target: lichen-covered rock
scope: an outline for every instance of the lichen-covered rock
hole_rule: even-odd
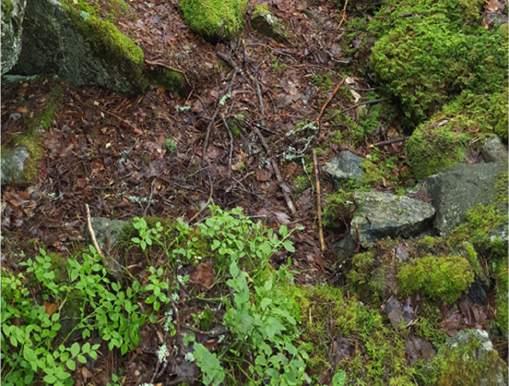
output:
[[[339,181],[347,179],[351,179],[358,180],[362,178],[363,174],[363,170],[362,166],[365,159],[347,150],[343,150],[339,154],[324,165],[323,170],[328,174],[335,180]]]
[[[413,262],[402,265],[398,274],[399,285],[401,292],[405,295],[421,294],[426,296],[433,300],[450,304],[456,301],[462,293],[466,291],[474,280],[474,273],[467,259],[460,256],[426,256],[417,259]]]
[[[443,386],[503,386],[507,385],[507,366],[494,348],[487,332],[483,330],[473,329],[467,329],[460,332],[450,339],[439,351],[432,363],[432,369],[425,384]]]
[[[259,32],[276,40],[283,42],[287,40],[287,34],[284,26],[281,20],[274,16],[271,12],[267,3],[263,3],[255,5],[251,18],[251,26]]]
[[[104,217],[93,217],[91,220],[92,226],[96,235],[97,241],[100,247],[107,250],[111,250],[119,240],[124,230],[130,223],[127,221],[106,218]]]
[[[22,27],[26,4],[26,0],[2,0],[1,7],[2,14],[1,19],[1,73],[2,75],[8,72],[17,62],[21,49],[21,45]]]
[[[1,184],[17,184],[26,182],[25,172],[27,163],[29,162],[30,154],[25,147],[21,146],[13,149],[2,149],[1,156]]]
[[[463,221],[468,210],[479,204],[487,204],[494,203],[497,195],[497,179],[504,169],[503,164],[497,163],[482,163],[472,165],[462,164],[444,172],[431,176],[424,181],[424,188],[432,199],[432,204],[436,211],[434,226],[441,234],[446,234],[451,231]]]
[[[465,160],[473,147],[483,135],[490,133],[496,134],[507,140],[508,111],[507,106],[507,89],[498,92],[479,95],[468,92],[463,93],[453,101],[443,106],[441,111],[416,128],[406,143],[406,150],[409,164],[415,177],[419,179],[426,177],[452,166]]]
[[[207,39],[214,40],[231,39],[240,33],[244,25],[244,18],[247,8],[247,0],[180,0],[180,6],[184,19],[191,29],[202,36]]]
[[[355,192],[354,199],[357,207],[351,222],[351,231],[352,237],[359,240],[360,244],[364,247],[372,246],[376,240],[386,237],[409,237],[425,231],[430,224],[435,212],[432,206],[425,202],[407,197],[394,195],[394,194],[382,192]]]
[[[148,84],[144,71],[144,55],[142,49],[120,31],[109,21],[104,20],[93,12],[93,7],[84,7],[83,2],[42,0],[28,2],[26,9],[21,53],[17,64],[13,69],[13,73],[25,75],[40,74],[54,74],[76,85],[96,84],[123,93],[136,93],[142,91]]]

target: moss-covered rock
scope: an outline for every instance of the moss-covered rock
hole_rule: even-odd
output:
[[[247,0],[180,0],[180,5],[184,19],[191,29],[205,38],[213,40],[231,39],[240,33],[244,25],[244,18],[247,8]]]
[[[463,93],[453,101],[445,105],[442,110],[427,121],[417,127],[406,143],[406,150],[410,166],[415,177],[419,179],[438,172],[465,160],[468,153],[474,149],[475,144],[479,143],[478,139],[482,136],[491,133],[499,135],[503,140],[507,140],[508,111],[507,96],[507,89],[490,94],[475,94],[468,91]]]
[[[76,85],[95,84],[125,93],[136,93],[142,91],[148,84],[144,71],[144,55],[142,49],[128,37],[119,31],[113,23],[98,16],[87,1],[76,2],[68,0],[61,2],[43,0],[28,2],[24,26],[23,46],[18,63],[13,70],[14,73],[25,75],[40,74],[56,74]]]
[[[281,20],[274,16],[271,12],[269,6],[265,3],[255,5],[251,18],[251,24],[256,30],[265,35],[273,38],[276,40],[283,42],[287,40],[287,33],[285,28]]]
[[[2,0],[1,5],[1,73],[2,75],[6,73],[14,66],[18,59],[21,49],[21,45],[22,27],[26,4],[26,0]]]
[[[496,270],[496,317],[495,321],[497,326],[504,335],[508,338],[509,318],[508,308],[509,298],[508,294],[509,288],[509,273],[507,257],[498,262]]]
[[[416,2],[403,1],[409,8],[406,14],[387,20],[379,15],[380,22],[383,27],[380,38],[375,44],[372,51],[371,62],[376,75],[388,92],[398,100],[407,119],[407,124],[412,127],[438,110],[440,106],[466,89],[476,93],[493,92],[500,89],[505,84],[507,77],[506,65],[507,61],[507,37],[499,31],[487,31],[481,28],[463,28],[461,22],[466,17],[461,15],[461,4],[466,5],[468,20],[477,20],[481,14],[478,0],[468,1],[452,0],[430,1],[424,0]],[[386,13],[392,13],[401,2],[389,2],[384,8]]]
[[[489,338],[487,332],[482,330],[469,330],[468,329],[460,332],[449,340],[446,344],[442,346],[437,355],[430,364],[425,369],[421,375],[420,384],[427,385],[450,386],[502,386],[507,384],[507,367],[494,348],[492,343]]]
[[[402,293],[407,295],[414,294],[423,294],[433,300],[447,303],[451,303],[455,302],[474,280],[474,274],[468,260],[460,256],[426,256],[416,260],[411,263],[402,265],[398,274],[399,285]]]
[[[329,383],[336,369],[344,369],[346,376],[346,384],[365,385],[409,385],[414,384],[411,380],[414,369],[407,365],[405,357],[405,346],[404,339],[384,324],[382,315],[378,312],[369,308],[354,298],[347,298],[340,289],[328,286],[317,286],[313,287],[302,287],[300,298],[302,321],[302,339],[308,344],[310,349],[309,370],[316,380],[313,384]]]

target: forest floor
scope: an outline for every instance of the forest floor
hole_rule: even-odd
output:
[[[253,30],[248,22],[241,38],[230,43],[210,44],[190,31],[180,16],[177,0],[130,0],[129,11],[117,24],[144,49],[146,64],[158,64],[185,71],[190,86],[187,95],[179,96],[156,87],[137,97],[127,97],[94,87],[73,88],[65,85],[63,100],[53,123],[44,136],[45,153],[38,182],[28,188],[8,186],[3,189],[2,241],[4,245],[3,258],[22,249],[28,251],[44,246],[61,253],[69,254],[87,239],[85,202],[89,204],[93,217],[129,219],[135,216],[181,217],[194,223],[206,217],[208,204],[214,203],[224,208],[242,207],[248,215],[274,227],[304,225],[304,231],[293,234],[296,250],[292,257],[298,283],[337,282],[337,268],[332,247],[344,234],[325,229],[325,251],[320,249],[315,183],[311,149],[318,149],[318,166],[344,146],[336,138],[341,129],[332,123],[332,111],[348,114],[354,120],[365,104],[373,103],[373,85],[354,70],[353,58],[345,56],[345,25],[349,16],[331,1],[279,0],[272,2],[272,11],[292,30],[288,42],[280,43]],[[349,150],[364,157],[376,149],[377,157],[397,159],[388,181],[406,174],[401,130],[397,124],[384,125]],[[52,82],[3,86],[2,92],[2,122],[8,122],[12,113],[28,114],[44,101]],[[154,371],[153,347],[144,344],[121,361],[126,370],[126,384],[136,384],[140,374]],[[120,357],[110,352],[94,370],[95,384],[106,384],[109,377],[119,366]],[[334,190],[333,181],[321,176],[321,197]],[[7,136],[18,129],[15,122],[2,125],[2,135]],[[77,384],[88,384],[92,375],[84,373],[76,377]],[[381,179],[379,188],[390,190],[392,183]],[[150,328],[141,334],[155,334]],[[15,264],[9,258],[4,264]],[[300,186],[294,186],[300,176]],[[280,168],[279,177],[274,164]]]

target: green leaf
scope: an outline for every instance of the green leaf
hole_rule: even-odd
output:
[[[77,357],[77,359],[80,363],[85,364],[87,361],[85,357],[86,356],[84,356],[80,354]]]
[[[74,360],[73,360],[70,359],[66,361],[66,366],[67,366],[69,370],[74,371],[76,368],[76,364]]]
[[[295,248],[292,241],[290,240],[285,240],[283,243],[283,248],[284,246],[285,250],[291,253],[293,253],[295,252]]]
[[[343,370],[338,370],[334,375],[332,381],[332,386],[344,386],[346,382],[346,372]]]
[[[74,342],[70,348],[70,351],[73,358],[77,356],[78,355],[80,351],[80,347],[79,343],[75,342],[75,344]]]
[[[57,382],[57,378],[52,374],[47,374],[43,379],[43,381],[49,384],[53,384]]]

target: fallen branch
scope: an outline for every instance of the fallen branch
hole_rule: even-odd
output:
[[[395,139],[394,139],[382,141],[369,145],[370,148],[384,146],[392,144],[401,143],[405,141],[407,139],[405,138],[397,138]]]
[[[91,218],[90,209],[88,204],[85,204],[86,213],[87,219],[87,225],[90,236],[92,240],[93,245],[96,250],[101,257],[104,258],[104,256],[101,250],[97,241],[95,233],[93,229],[92,224]]]
[[[315,148],[312,151],[313,164],[314,168],[316,191],[315,189],[316,197],[316,206],[318,225],[318,232],[320,245],[320,249],[323,253],[326,248],[323,231],[322,216],[321,196],[320,181],[318,163]]]
[[[318,128],[317,136],[318,135],[319,137],[320,133],[321,125],[321,120],[327,108],[339,91],[339,90],[344,83],[346,78],[344,78],[338,83],[332,93],[323,105],[320,110],[320,112],[318,116],[315,121]]]
[[[346,20],[347,16],[346,9],[348,4],[348,0],[345,0],[345,1],[341,14],[341,19],[338,26],[338,30],[341,29],[341,28],[343,24]]]
[[[275,159],[270,156],[269,148],[265,139],[263,135],[257,127],[253,125],[253,129],[259,138],[265,151],[270,158],[272,167],[274,171],[279,185],[284,197],[286,203],[292,215],[292,216],[296,217],[297,213],[295,206],[290,196],[291,191],[287,184],[283,180],[279,167]]]

